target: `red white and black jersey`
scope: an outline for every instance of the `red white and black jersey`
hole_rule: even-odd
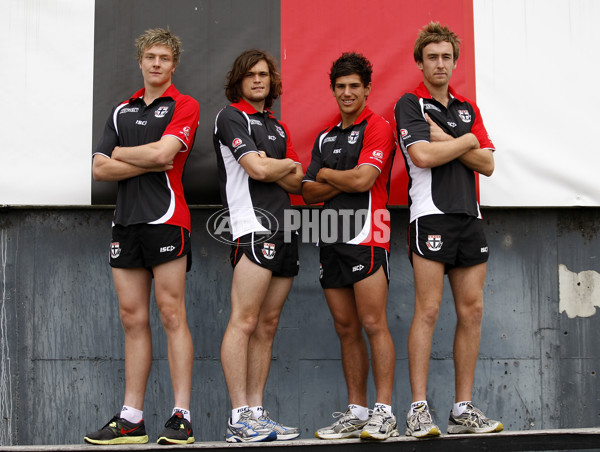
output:
[[[434,214],[463,214],[481,218],[477,197],[475,174],[458,159],[453,160],[443,165],[432,168],[420,168],[414,165],[407,150],[413,144],[421,141],[430,142],[430,128],[425,118],[425,113],[449,135],[456,138],[470,132],[476,136],[482,149],[495,149],[484,126],[480,112],[475,102],[460,96],[449,86],[450,98],[448,108],[433,99],[423,81],[414,91],[404,94],[395,106],[395,116],[397,131],[409,178],[409,201],[411,222],[422,216]]]
[[[380,173],[370,190],[357,193],[341,193],[324,203],[323,212],[327,209],[335,213],[335,218],[327,218],[338,222],[336,226],[332,223],[327,226],[322,223],[321,227],[337,227],[337,241],[331,242],[382,247],[389,251],[389,240],[390,224],[387,206],[389,195],[389,181],[392,163],[396,148],[396,142],[391,125],[382,117],[373,112],[366,106],[352,126],[342,129],[341,118],[318,135],[313,148],[311,162],[302,183],[315,182],[318,171],[322,168],[329,168],[337,170],[348,170],[363,165],[371,165],[378,169]],[[320,243],[324,246],[332,243]],[[322,214],[322,219],[327,216]]]
[[[115,107],[107,120],[101,140],[92,155],[101,154],[110,158],[115,146],[130,147],[142,145],[158,141],[164,136],[173,136],[182,142],[184,148],[175,156],[172,169],[164,172],[150,172],[118,182],[117,200],[113,223],[125,226],[136,224],[169,224],[183,227],[190,231],[191,227],[190,212],[185,200],[182,182],[182,173],[191,148],[192,148],[199,119],[199,103],[190,96],[180,94],[174,85],[170,85],[163,95],[147,106],[143,100],[144,88],[135,93],[131,98]]]
[[[284,210],[290,208],[290,198],[288,192],[274,182],[263,182],[252,179],[238,161],[248,153],[262,151],[270,158],[281,159],[289,158],[300,165],[299,159],[292,145],[287,126],[276,119],[270,111],[259,112],[251,105],[243,99],[225,107],[216,115],[213,140],[218,166],[221,198],[224,206],[229,209],[231,231],[233,240],[253,232],[263,232],[274,229],[284,230]],[[261,222],[261,210],[266,211],[277,220],[278,225],[266,225]]]

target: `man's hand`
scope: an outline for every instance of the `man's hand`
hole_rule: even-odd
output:
[[[321,168],[318,172],[316,176],[316,181],[319,182],[323,183],[327,183],[326,175],[325,173],[330,169],[328,168]]]
[[[448,134],[436,123],[430,118],[428,114],[425,114],[425,118],[430,127],[430,142],[450,141],[454,138]]]

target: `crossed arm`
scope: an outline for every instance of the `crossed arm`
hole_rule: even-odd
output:
[[[300,194],[303,174],[302,167],[298,164],[289,158],[281,159],[269,158],[264,151],[258,151],[258,153],[250,152],[241,157],[239,162],[244,169],[252,179],[263,182],[274,182],[288,192],[295,194]]]
[[[303,183],[302,188],[302,193],[304,200],[307,204],[312,204],[326,201],[334,197],[343,192],[349,193],[364,192],[370,189],[379,175],[379,170],[374,166],[365,164],[348,170],[337,170],[329,168],[321,168],[317,174],[316,181]]]
[[[474,134],[468,133],[457,138],[454,138],[444,132],[435,122],[430,119],[428,115],[424,115],[430,127],[430,142],[418,142],[413,144],[408,147],[408,152],[414,164],[421,168],[430,168],[440,166],[453,160],[458,158],[468,168],[486,176],[491,176],[494,170],[494,164],[493,151],[489,149],[481,149],[478,140]]]
[[[150,172],[159,172],[166,171],[173,168],[173,160],[182,147],[183,143],[173,136],[164,136],[158,141],[138,146],[130,147],[115,147],[110,158],[101,154],[95,154],[93,161],[93,175],[95,180],[100,181],[118,181],[137,176]]]

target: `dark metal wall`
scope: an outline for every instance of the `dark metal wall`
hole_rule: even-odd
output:
[[[0,209],[0,328],[1,332],[0,391],[0,445],[81,443],[84,432],[101,427],[121,406],[124,386],[123,338],[108,260],[111,213],[109,209]],[[597,377],[600,362],[598,316],[572,319],[559,313],[558,266],[562,263],[575,273],[584,270],[600,271],[599,209],[488,209],[484,214],[491,254],[485,293],[483,332],[473,400],[492,417],[500,418],[510,430],[587,427],[599,425],[600,404]],[[282,423],[301,426],[304,438],[331,421],[331,412],[345,409],[346,395],[340,360],[339,344],[318,281],[318,250],[312,244],[300,245],[301,270],[284,309],[274,348],[272,366],[264,404]],[[219,359],[220,342],[228,319],[231,272],[228,247],[210,238],[203,225],[215,209],[192,209],[193,267],[187,278],[188,317],[195,345],[192,415],[197,440],[222,440],[230,407]],[[388,308],[389,322],[397,348],[396,384],[393,405],[401,424],[410,400],[407,366],[406,339],[411,318],[413,292],[411,268],[406,255],[406,209],[392,210],[392,275]],[[434,341],[428,396],[436,422],[444,426],[453,398],[452,342],[455,319],[451,296],[447,287]],[[166,340],[153,302],[154,362],[146,396],[145,417],[150,436],[155,439],[172,408],[172,393],[166,355]],[[369,385],[369,404],[373,404],[374,387]]]

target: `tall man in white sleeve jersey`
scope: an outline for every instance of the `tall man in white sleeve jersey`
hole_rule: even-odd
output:
[[[455,303],[457,321],[454,344],[455,402],[449,417],[447,433],[485,433],[502,431],[502,423],[487,418],[471,401],[475,370],[480,342],[484,284],[488,257],[488,247],[481,223],[474,172],[490,177],[494,169],[493,146],[484,127],[479,110],[474,102],[456,93],[449,83],[459,55],[459,38],[452,31],[436,22],[431,22],[420,31],[414,47],[414,58],[423,75],[423,82],[414,90],[402,96],[395,108],[397,131],[409,177],[409,203],[410,207],[409,252],[414,271],[415,308],[408,341],[410,384],[412,391],[412,404],[408,413],[406,435],[418,437],[437,436],[441,432],[431,417],[426,398],[427,379],[433,336],[442,298],[444,275],[448,275]]]

